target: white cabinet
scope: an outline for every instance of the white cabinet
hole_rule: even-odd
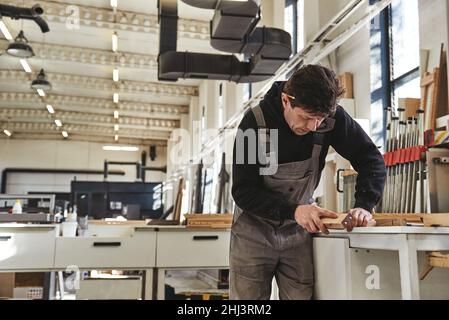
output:
[[[51,269],[53,265],[55,249],[55,242],[56,232],[54,226],[38,226],[34,227],[20,226],[15,227],[11,226],[0,226],[0,270],[22,269],[27,270]]]
[[[158,232],[157,249],[157,256],[156,260],[157,267],[163,268],[170,267],[229,267],[229,261],[230,231],[225,230],[211,231],[175,230],[161,230]]]
[[[150,231],[137,231],[127,237],[101,237],[67,238],[61,237],[56,239],[56,249],[55,268],[63,269],[69,266],[76,266],[83,269],[92,268],[150,268],[155,266],[156,246],[156,233],[149,230]]]

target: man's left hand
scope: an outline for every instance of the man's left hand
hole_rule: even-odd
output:
[[[347,227],[347,232],[351,232],[354,227],[367,227],[369,222],[371,221],[373,217],[372,217],[371,213],[366,210],[362,208],[354,208],[349,211],[349,213],[352,217],[352,223],[350,223]]]

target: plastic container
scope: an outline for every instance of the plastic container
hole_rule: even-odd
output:
[[[75,221],[67,221],[61,223],[62,235],[64,237],[76,237],[77,226],[77,222]]]
[[[22,208],[21,201],[18,199],[17,199],[13,207],[12,212],[14,214],[21,214],[22,212]]]

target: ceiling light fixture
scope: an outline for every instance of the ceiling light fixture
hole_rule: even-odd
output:
[[[32,70],[27,60],[25,59],[20,59],[20,63],[22,66],[25,72],[30,73],[32,72]]]
[[[116,109],[116,111],[114,111],[114,118],[117,119],[119,118],[119,113]]]
[[[113,102],[117,104],[119,103],[119,95],[118,93],[114,93],[113,96]]]
[[[110,3],[111,7],[113,8],[117,8],[118,4],[118,0],[111,0]]]
[[[54,112],[55,112],[53,107],[52,106],[48,104],[47,106],[46,104],[46,107],[48,111],[50,114],[54,114]]]
[[[36,89],[36,90],[39,95],[39,96],[44,97],[46,96],[44,95],[46,95],[44,90],[40,89]]]
[[[122,151],[131,152],[138,151],[139,149],[138,147],[128,146],[121,146],[109,145],[105,145],[104,147],[103,145],[103,150],[108,151]]]
[[[61,127],[62,126],[62,122],[58,119],[54,119],[56,120],[54,121],[56,125],[56,126]]]
[[[119,126],[120,125],[116,124],[114,126],[114,131],[119,131]]]
[[[8,130],[6,129],[2,132],[5,132],[3,133],[9,137],[13,134]]]
[[[117,32],[114,32],[112,35],[112,50],[113,52],[117,52],[118,48],[118,37]]]
[[[46,79],[46,75],[45,74],[44,69],[41,69],[39,73],[36,78],[36,79],[33,80],[31,84],[31,88],[36,89],[41,89],[45,91],[51,90],[52,87],[50,82]]]
[[[118,68],[114,68],[113,73],[113,80],[114,82],[118,82],[119,80],[119,70]]]
[[[12,39],[13,41],[13,38],[6,25],[4,22],[5,21],[0,20],[0,29],[7,40],[11,41]]]
[[[34,53],[32,48],[28,43],[28,41],[24,35],[23,30],[21,30],[19,34],[14,40],[14,42],[10,43],[7,48],[6,51],[9,55],[16,57],[23,58],[28,58],[34,56]]]
[[[62,130],[62,135],[64,138],[68,138],[68,132],[64,130],[63,132]]]

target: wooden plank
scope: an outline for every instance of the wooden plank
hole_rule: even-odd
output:
[[[348,72],[346,72],[339,76],[339,78],[341,85],[345,91],[344,96],[343,94],[342,98],[349,99],[354,99],[353,80],[353,74]]]
[[[93,220],[88,220],[88,224],[97,225],[145,225],[145,221],[141,220],[137,220],[115,221],[94,220]]]
[[[449,214],[425,214],[423,218],[424,226],[429,227],[449,227]]]
[[[178,187],[177,196],[175,201],[174,214],[173,220],[178,222],[179,223],[180,222],[182,205],[183,191],[184,179],[182,178],[180,178]]]
[[[407,223],[422,223],[422,217],[425,215],[417,214],[373,214],[373,222],[367,226],[401,226]],[[322,219],[322,221],[328,229],[332,229],[341,230],[345,229],[342,223],[347,216],[347,214],[339,214],[339,217],[336,219],[329,219],[331,218]]]
[[[187,223],[187,228],[199,228],[220,229],[227,229],[232,226],[233,216],[232,214],[186,214],[185,216]]]

